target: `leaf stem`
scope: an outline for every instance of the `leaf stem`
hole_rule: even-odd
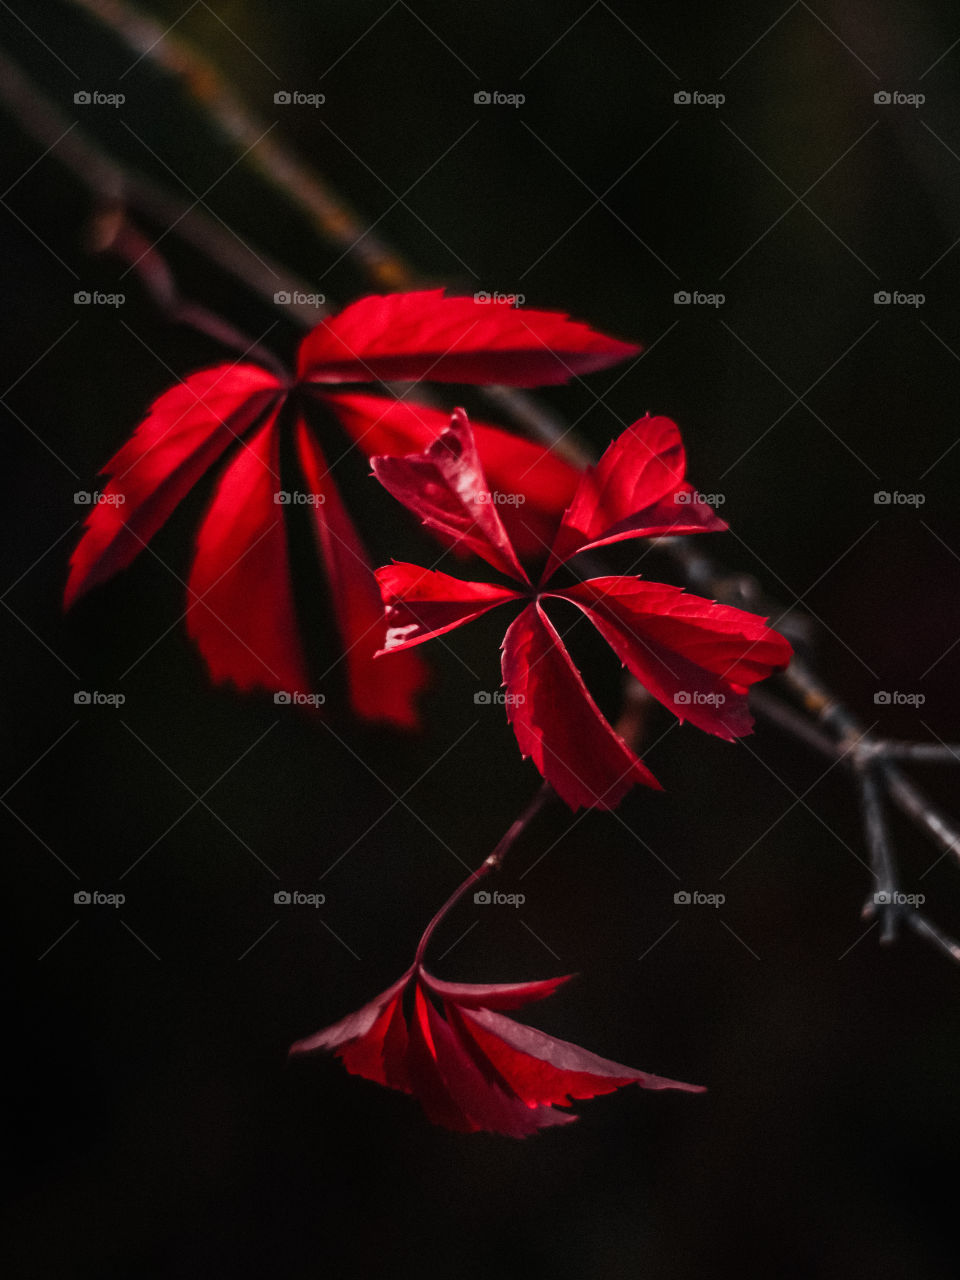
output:
[[[429,922],[419,942],[414,960],[415,967],[421,964],[430,940],[435,930],[450,911],[472,886],[489,874],[499,869],[507,853],[548,802],[556,798],[556,793],[548,783],[543,783],[528,806],[511,825],[488,856],[449,897]]]

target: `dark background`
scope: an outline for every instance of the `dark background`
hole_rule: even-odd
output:
[[[116,261],[87,254],[90,195],[3,113],[3,292],[5,551],[4,939],[12,1000],[6,1054],[15,1133],[8,1145],[10,1275],[47,1277],[352,1276],[696,1277],[728,1274],[937,1278],[956,1275],[955,1155],[959,1139],[960,972],[911,937],[884,951],[858,912],[871,887],[850,782],[766,727],[735,748],[655,718],[650,759],[666,793],[634,792],[616,816],[545,814],[510,859],[500,887],[528,896],[521,911],[461,906],[437,939],[433,964],[444,976],[503,981],[577,970],[583,977],[529,1020],[617,1060],[710,1086],[705,1097],[628,1092],[581,1105],[578,1125],[522,1143],[434,1130],[409,1100],[348,1076],[332,1061],[285,1064],[287,1044],[365,1002],[403,972],[425,919],[508,825],[537,785],[498,709],[474,706],[475,679],[437,647],[424,734],[408,737],[307,715],[210,685],[179,619],[193,533],[210,484],[191,497],[132,568],[64,618],[58,604],[83,510],[72,502],[174,377],[225,357],[211,342],[168,324]],[[596,447],[648,408],[680,421],[699,489],[722,494],[733,529],[710,549],[823,621],[820,667],[863,718],[898,736],[958,738],[957,395],[960,373],[960,46],[954,4],[718,5],[347,3],[151,0],[150,11],[207,52],[260,112],[433,280],[516,293],[647,345],[643,360],[548,395]],[[59,106],[121,161],[204,200],[221,219],[340,303],[368,291],[362,277],[244,163],[221,141],[178,87],[68,3],[14,0],[0,12],[0,40]],[[288,360],[298,335],[292,324],[169,236],[160,245],[184,290],[258,336]],[[897,825],[906,890],[926,893],[928,913],[956,934],[960,913],[956,866]],[[398,509],[363,527],[377,558],[420,556],[428,544]],[[451,642],[487,688],[497,687],[497,619],[461,631]],[[612,705],[618,676],[602,651],[583,653],[587,679]],[[328,895],[321,910],[274,906],[279,886]],[[126,292],[122,309],[74,307],[78,288]],[[77,688],[125,692],[123,709],[73,706]],[[128,94],[123,108],[72,106],[79,87]],[[326,93],[324,108],[273,106],[279,88]],[[122,909],[73,905],[78,888],[126,893]],[[673,905],[679,888],[726,894],[721,910]],[[923,781],[942,802],[956,801],[955,775],[929,768]],[[679,289],[724,293],[722,308],[674,305]],[[922,307],[873,305],[879,289],[924,293]],[[526,94],[522,107],[474,105],[479,89]],[[875,706],[880,689],[923,694],[921,708]],[[878,89],[927,95],[921,108],[874,104]],[[924,494],[923,507],[875,505],[877,489]],[[674,104],[679,89],[727,95],[721,107]]]

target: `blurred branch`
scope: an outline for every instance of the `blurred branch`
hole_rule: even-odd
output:
[[[897,901],[897,872],[886,802],[891,801],[944,851],[960,861],[960,830],[903,772],[897,762],[960,762],[960,750],[944,744],[889,742],[869,731],[798,655],[779,679],[801,704],[800,712],[780,698],[760,690],[753,696],[756,709],[789,736],[830,757],[848,762],[856,781],[877,894],[866,910],[883,912],[883,940],[891,940],[900,919],[924,939],[960,963],[960,947],[916,909]],[[167,32],[126,0],[69,0],[97,19],[139,56],[176,78],[206,117],[290,203],[304,212],[326,242],[351,258],[375,288],[411,288],[423,282],[413,269],[366,226],[325,181],[270,133],[271,126],[251,112],[210,62],[182,39]],[[0,65],[0,95],[34,139],[51,148],[100,198],[130,204],[182,236],[259,295],[270,300],[278,288],[309,290],[277,267],[266,266],[273,277],[269,285],[249,261],[241,261],[229,238],[194,208],[172,200],[143,179],[132,179],[101,153],[29,86],[22,75],[3,58]],[[777,618],[778,626],[806,653],[814,639],[809,618],[766,597],[753,577],[725,572],[690,539],[660,538],[655,542],[677,561],[689,585],[719,600]],[[484,397],[535,438],[581,461],[592,456],[560,419],[528,394],[505,388],[487,388]],[[622,725],[636,732],[644,722],[643,703],[629,701]],[[310,317],[296,314],[301,323],[312,324],[317,316],[312,307]]]
[[[855,754],[855,767],[858,777],[865,835],[877,892],[867,902],[864,909],[864,917],[869,919],[876,915],[882,917],[881,941],[887,943],[895,941],[900,908],[897,903],[899,887],[884,806],[885,797],[876,765]]]
[[[842,760],[854,772],[862,810],[865,837],[877,893],[865,912],[872,916],[878,908],[883,918],[882,941],[892,941],[898,919],[903,918],[916,933],[960,963],[960,946],[940,931],[917,907],[898,901],[896,862],[885,801],[890,800],[945,853],[960,863],[960,830],[899,767],[898,761],[960,764],[960,750],[950,745],[887,740],[869,730],[821,679],[798,653],[778,680],[801,701],[802,712],[765,690],[755,690],[751,699],[754,709],[792,738],[835,760]],[[785,621],[791,614],[760,592],[753,579],[722,574],[702,550],[679,539],[662,539],[661,544],[677,559],[693,586],[712,591],[716,598]],[[799,647],[807,651],[810,642],[800,639]]]
[[[790,736],[830,758],[849,765],[856,777],[861,803],[865,835],[876,891],[863,910],[867,918],[879,914],[883,922],[881,941],[894,941],[898,920],[903,919],[918,935],[946,952],[954,960],[960,962],[960,945],[939,930],[916,906],[902,900],[885,801],[891,800],[945,852],[960,860],[960,835],[953,824],[893,762],[904,759],[928,763],[960,763],[958,748],[945,744],[914,743],[883,739],[868,732],[827,691],[799,659],[795,658],[782,678],[805,698],[815,717],[838,733],[835,738],[787,703],[762,689],[752,694],[753,709]]]
[[[252,358],[271,368],[282,380],[287,376],[284,366],[270,351],[238,329],[224,318],[199,304],[182,296],[167,263],[150,240],[137,228],[122,205],[102,208],[94,218],[91,239],[93,249],[98,252],[110,252],[128,264],[128,269],[136,274],[156,306],[172,323],[186,325],[219,343],[238,352],[241,358]]]
[[[196,207],[143,176],[119,165],[74,121],[70,120],[28,77],[11,58],[0,49],[0,100],[25,133],[67,170],[93,195],[100,209],[130,209],[177,236],[261,298],[273,305],[276,291],[309,293],[309,285],[264,255],[257,254]],[[305,305],[300,308],[285,305],[284,310],[308,328],[316,323],[316,308]]]
[[[204,54],[125,0],[69,0],[104,25],[134,53],[177,80],[186,94],[221,136],[235,147],[243,159],[305,216],[328,245],[355,263],[375,287],[388,290],[421,288],[432,283],[419,274],[394,248],[376,235],[315,169],[304,162],[289,146],[271,132],[273,124],[251,110]],[[479,395],[519,425],[580,467],[586,465],[590,457],[558,417],[526,393],[512,388],[491,387],[479,389]],[[310,318],[311,327],[316,321],[315,310]]]
[[[210,60],[171,30],[125,0],[71,0],[74,6],[93,16],[138,56],[177,79],[185,92],[224,139],[239,149],[268,182],[299,208],[331,247],[351,254],[378,285],[388,290],[409,289],[418,282],[413,270],[392,250],[387,248],[320,176],[299,159],[283,142],[269,135],[271,124],[251,111]]]

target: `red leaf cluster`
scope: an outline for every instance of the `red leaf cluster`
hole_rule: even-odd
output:
[[[634,783],[659,786],[650,771],[600,713],[545,606],[559,599],[573,605],[598,630],[630,673],[677,717],[729,741],[750,732],[753,723],[747,705],[747,688],[790,661],[789,642],[755,615],[632,576],[598,576],[568,588],[551,585],[556,570],[579,553],[627,539],[720,530],[727,527],[685,480],[685,456],[677,425],[663,417],[643,417],[612,442],[596,466],[583,473],[568,505],[541,549],[544,571],[533,582],[512,531],[499,512],[512,504],[498,501],[464,411],[455,411],[449,428],[418,455],[373,458],[373,471],[384,486],[430,528],[474,552],[515,583],[508,588],[464,580],[401,562],[379,569],[377,575],[387,614],[385,653],[402,652],[457,627],[504,603],[520,604],[523,610],[508,628],[502,646],[502,671],[508,714],[523,756],[532,758],[542,775],[571,807],[614,808]]]
[[[317,549],[335,614],[353,709],[360,715],[408,727],[416,723],[415,696],[426,677],[417,655],[407,655],[388,671],[372,660],[384,641],[383,610],[365,548],[333,480],[334,468],[315,433],[315,409],[322,404],[337,418],[350,443],[368,456],[421,451],[441,434],[450,415],[413,401],[335,387],[392,380],[538,385],[558,382],[636,354],[637,348],[605,337],[560,314],[487,305],[432,290],[363,298],[317,326],[301,343],[295,381],[249,363],[226,364],[191,375],[159,398],[135,433],[103,469],[108,480],[72,558],[66,606],[131,563],[205,474],[229,452],[200,528],[188,586],[187,626],[215,680],[278,691],[309,688],[308,669],[298,627],[290,574],[281,462],[281,443],[292,431],[293,453],[309,503]],[[531,552],[576,488],[576,471],[548,450],[486,423],[476,427],[477,448],[490,477],[523,492],[525,521],[515,532]]]

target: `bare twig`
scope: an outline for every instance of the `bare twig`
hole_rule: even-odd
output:
[[[956,764],[960,762],[960,744],[925,743],[884,739],[877,749],[886,760],[904,760],[925,763]]]
[[[875,882],[876,892],[867,901],[864,911],[866,919],[879,914],[882,920],[881,941],[888,943],[894,941],[900,908],[897,902],[899,890],[888,825],[884,811],[884,794],[876,766],[860,757],[855,767],[858,775],[866,841]]]
[[[783,675],[783,680],[800,696],[807,711],[824,725],[836,732],[841,743],[856,742],[860,754],[866,751],[880,757],[880,769],[886,789],[899,808],[930,835],[943,851],[960,860],[960,831],[949,818],[942,814],[924,794],[902,771],[895,763],[883,759],[884,740],[868,731],[800,658],[795,657]]]
[[[827,757],[835,759],[841,755],[841,751],[837,743],[801,713],[780,698],[762,689],[756,689],[751,696],[751,705],[753,709],[778,726],[781,730],[806,744]]]
[[[960,944],[944,933],[925,916],[915,911],[909,913],[906,918],[908,925],[923,939],[941,950],[956,963],[960,963]]]

